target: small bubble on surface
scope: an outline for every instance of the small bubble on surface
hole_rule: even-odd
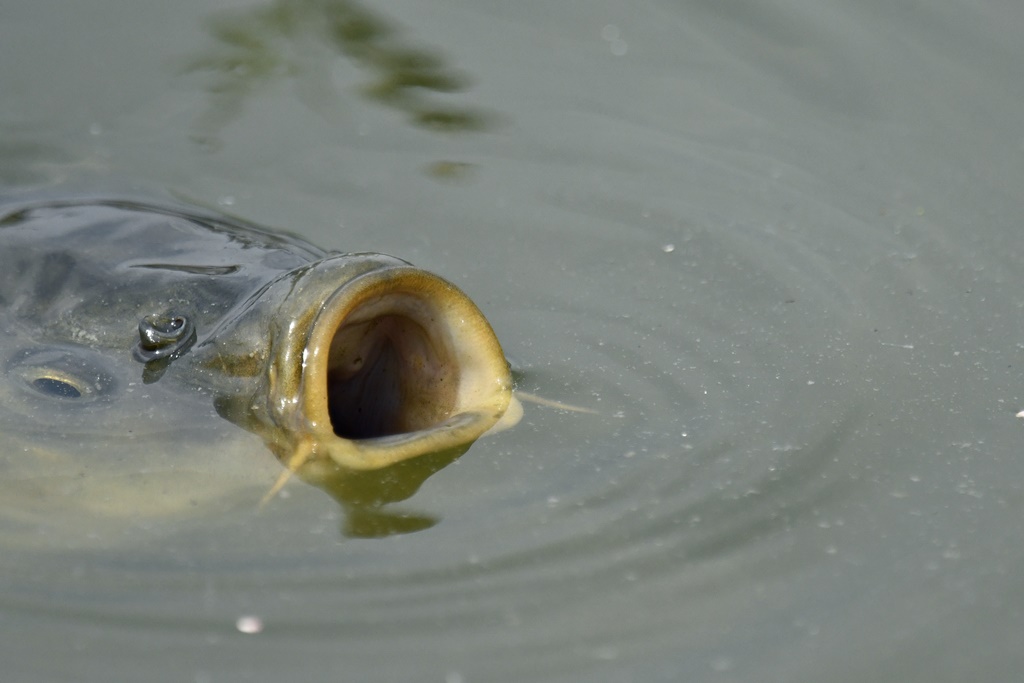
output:
[[[718,657],[711,662],[711,667],[714,671],[719,673],[726,672],[734,668],[734,663],[732,659],[727,657]]]
[[[263,629],[263,622],[261,618],[251,615],[240,616],[236,621],[236,628],[240,633],[249,634],[259,634]]]
[[[625,55],[628,49],[626,41],[622,39],[619,28],[613,24],[608,24],[603,27],[601,31],[601,37],[609,43],[609,48],[613,55],[618,56]]]

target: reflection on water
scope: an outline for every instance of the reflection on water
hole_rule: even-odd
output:
[[[39,186],[65,182],[84,173],[93,172],[103,167],[103,160],[83,158],[80,150],[70,151],[63,145],[39,141],[46,138],[33,126],[13,126],[0,124],[0,189],[25,186]]]
[[[341,56],[370,74],[370,80],[360,87],[363,95],[385,106],[406,113],[411,124],[432,130],[454,132],[481,130],[491,124],[491,117],[483,111],[469,106],[450,104],[436,95],[462,92],[470,85],[468,75],[448,65],[439,51],[415,46],[405,39],[395,24],[382,15],[350,0],[277,0],[268,4],[220,13],[207,20],[207,29],[217,45],[190,60],[185,70],[208,74],[206,89],[212,99],[209,108],[197,123],[196,139],[205,144],[215,144],[220,129],[241,115],[246,103],[274,82],[287,81],[293,86],[295,95],[306,105],[332,119],[344,100],[335,85],[334,57]]]
[[[55,146],[27,141],[21,131],[3,129],[3,142],[0,142],[0,186],[13,186],[37,183],[47,180],[50,176],[49,168],[67,163],[70,159],[70,155]]]
[[[341,535],[352,538],[378,538],[420,531],[434,526],[440,519],[433,515],[386,508],[387,504],[403,501],[414,495],[428,478],[457,459],[466,449],[462,448],[428,455],[402,462],[381,470],[361,472],[342,471],[336,468],[327,472],[308,473],[300,472],[300,476],[327,492],[339,503],[344,513]]]

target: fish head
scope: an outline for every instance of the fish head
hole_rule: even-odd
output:
[[[152,487],[163,489],[160,507],[186,510],[198,500],[214,500],[218,486],[251,492],[252,477],[267,479],[266,448],[303,479],[324,488],[349,509],[376,507],[412,494],[426,476],[464,451],[515,405],[508,364],[491,326],[470,299],[450,282],[395,258],[377,254],[328,254],[300,240],[205,212],[124,202],[75,200],[16,208],[0,216],[0,430],[9,442],[0,462],[10,481],[29,482],[45,496],[45,482],[57,479],[111,515],[133,514],[155,500]],[[400,487],[373,483],[395,481],[396,466],[406,480]],[[131,490],[114,495],[119,484],[131,480]]]
[[[377,254],[331,256],[292,272],[266,291],[263,298],[239,316],[233,328],[211,340],[210,348],[197,349],[197,358],[209,358],[210,367],[231,367],[233,359],[262,358],[257,381],[237,391],[222,391],[218,405],[223,415],[260,435],[285,463],[299,457],[305,477],[329,477],[334,472],[377,470],[418,456],[464,450],[497,423],[513,401],[510,368],[492,328],[475,304],[460,290],[446,280],[394,258]]]

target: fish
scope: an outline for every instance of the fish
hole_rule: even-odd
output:
[[[411,494],[426,475],[463,454],[483,433],[515,423],[522,412],[514,395],[509,363],[490,323],[470,298],[451,282],[390,255],[325,251],[294,235],[186,203],[100,195],[5,200],[0,207],[0,430],[42,454],[84,450],[91,439],[121,434],[129,443],[148,432],[204,441],[211,470],[216,468],[216,444],[229,424],[257,437],[284,468],[274,494],[291,472],[364,510]],[[432,463],[392,492],[373,473],[400,467],[415,471],[410,462]],[[121,456],[118,472],[132,469],[131,456]],[[388,533],[372,527],[365,535]]]

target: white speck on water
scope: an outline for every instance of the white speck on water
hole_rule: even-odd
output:
[[[240,633],[249,634],[257,634],[262,632],[264,625],[262,619],[257,616],[249,615],[239,617],[236,621],[236,628]]]
[[[616,25],[608,24],[601,29],[601,37],[609,43],[611,53],[616,56],[622,56],[626,54],[628,47],[626,41],[621,38],[620,30]]]
[[[1016,417],[1020,418],[1024,418],[1024,410],[1020,410],[1016,415]]]
[[[79,329],[73,332],[73,337],[80,341],[95,344],[99,344],[99,339],[95,333],[83,329]]]
[[[911,344],[899,344],[887,342],[879,342],[880,345],[894,347],[903,349],[908,350],[913,350],[915,345]]]
[[[675,249],[675,245],[671,243],[669,243],[662,246],[662,251],[665,253],[672,253]]]
[[[231,195],[225,195],[217,199],[218,205],[223,206],[233,206],[236,201],[235,197]]]
[[[734,663],[732,659],[727,657],[717,657],[711,663],[711,668],[716,672],[726,672],[730,670],[734,667]]]

